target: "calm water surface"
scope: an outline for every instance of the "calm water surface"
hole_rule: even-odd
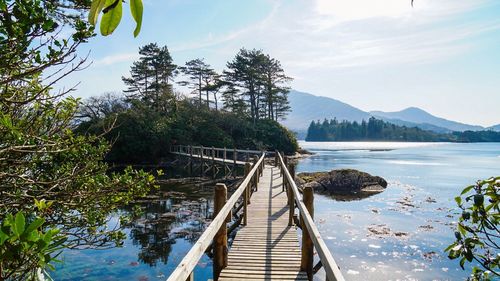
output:
[[[324,171],[341,168],[354,168],[384,177],[389,183],[387,191],[361,200],[340,201],[321,195],[315,196],[315,220],[325,241],[348,280],[462,280],[468,275],[460,269],[457,262],[448,260],[443,250],[452,240],[457,212],[453,198],[466,186],[480,179],[500,174],[500,143],[476,144],[422,143],[371,143],[367,142],[345,143],[322,143],[300,142],[301,146],[316,153],[313,157],[301,160],[297,168],[298,172]],[[52,276],[55,280],[165,280],[208,225],[212,210],[212,187],[205,187],[187,186],[165,186],[156,194],[157,198],[139,203],[146,212],[126,227],[127,239],[123,247],[105,250],[78,250],[66,251],[63,255],[64,263],[58,265]],[[195,271],[196,280],[206,280],[212,277],[212,264],[209,257],[204,256]],[[321,273],[316,277],[321,281]]]
[[[389,184],[385,192],[357,201],[340,202],[319,194],[315,198],[315,218],[321,233],[348,280],[463,280],[467,275],[458,265],[457,261],[450,261],[442,250],[452,242],[457,214],[454,199],[464,187],[473,183],[477,180],[500,174],[500,143],[476,144],[424,143],[324,143],[301,142],[301,146],[318,154],[300,162],[297,168],[298,172],[323,171],[342,168],[354,168],[384,177]]]

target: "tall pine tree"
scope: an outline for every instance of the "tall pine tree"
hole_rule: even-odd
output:
[[[122,77],[122,79],[129,88],[125,91],[131,99],[139,99],[147,103],[157,110],[162,111],[168,110],[168,105],[173,96],[172,80],[178,74],[177,67],[173,62],[172,58],[166,46],[160,47],[155,43],[151,43],[139,48],[139,52],[140,56],[139,60],[134,62],[130,70],[131,78]]]

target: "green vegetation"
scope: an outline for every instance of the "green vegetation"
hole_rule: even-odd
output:
[[[74,50],[93,36],[93,28],[82,19],[83,12],[89,7],[91,1],[66,1],[0,0],[0,219],[0,280],[24,280],[40,272],[51,263],[62,247],[80,248],[113,246],[121,243],[124,234],[119,231],[119,226],[107,225],[109,214],[119,206],[147,193],[154,185],[154,177],[143,172],[127,169],[121,174],[107,174],[108,167],[102,160],[109,148],[109,143],[97,136],[75,135],[72,131],[79,101],[65,95],[73,89],[54,93],[50,92],[56,83],[82,66],[86,60],[77,57]]]
[[[275,120],[284,117],[289,108],[287,98],[288,88],[282,85],[290,80],[283,72],[279,62],[257,50],[250,51],[242,49],[228,65],[229,70],[220,75],[201,59],[191,60],[181,67],[175,65],[166,47],[159,47],[155,44],[149,44],[139,49],[140,59],[131,65],[130,77],[122,79],[128,87],[124,95],[107,94],[89,99],[81,106],[77,131],[83,135],[103,135],[114,144],[111,151],[106,157],[108,161],[118,163],[156,163],[167,156],[170,145],[177,143],[220,147],[222,146],[254,149],[273,150],[277,149],[289,154],[294,153],[298,147],[295,136]],[[187,77],[178,83],[191,89],[191,98],[175,94],[173,81],[180,71]],[[219,97],[224,101],[221,109],[218,105]]]
[[[314,121],[309,125],[306,141],[401,141],[426,142],[500,142],[500,133],[492,131],[476,131],[454,132],[450,134],[442,134],[424,130],[416,127],[412,127],[400,126],[371,117],[367,122],[363,120],[361,123],[355,121],[351,122],[345,120],[340,122],[335,119],[329,121],[325,119],[323,122],[318,121]]]
[[[455,259],[460,258],[460,265],[463,269],[465,262],[473,262],[479,265],[472,268],[471,280],[490,280],[492,276],[497,279],[500,275],[499,267],[500,261],[500,256],[498,252],[500,248],[499,244],[500,232],[499,228],[500,224],[500,210],[499,206],[500,200],[500,177],[494,177],[487,180],[478,181],[475,185],[468,186],[462,191],[461,195],[455,198],[458,206],[462,211],[455,234],[456,241],[449,246],[445,251],[447,251],[450,259]]]

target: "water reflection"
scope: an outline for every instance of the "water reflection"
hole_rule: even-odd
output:
[[[168,258],[172,249],[171,245],[178,239],[182,238],[194,244],[203,232],[212,212],[212,202],[209,198],[211,194],[211,188],[199,186],[197,191],[192,185],[183,185],[179,186],[171,185],[169,186],[163,186],[159,193],[159,199],[142,200],[136,203],[144,211],[141,215],[133,220],[127,227],[131,229],[130,234],[133,244],[140,247],[138,258],[140,262],[147,264],[151,266],[156,266],[158,262],[168,264]],[[184,190],[184,192],[176,191],[178,190]]]
[[[154,192],[147,197],[121,209],[120,212],[131,213],[133,208],[140,207],[141,212],[123,227],[128,237],[122,247],[105,250],[66,250],[63,255],[64,264],[56,264],[56,271],[51,274],[54,280],[121,280],[125,279],[138,280],[158,280],[166,278],[173,270],[201,235],[211,219],[213,210],[213,185],[205,186],[190,183],[186,184],[170,184],[162,185],[160,189]],[[209,258],[204,256],[196,270],[196,274],[201,277],[210,277],[212,271]]]

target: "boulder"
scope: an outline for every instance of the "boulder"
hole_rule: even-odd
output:
[[[303,187],[308,186],[313,187],[316,192],[329,194],[332,195],[369,195],[382,192],[387,186],[387,181],[378,176],[373,176],[365,172],[352,169],[340,169],[328,172],[306,173],[302,173],[298,175],[297,183]]]

